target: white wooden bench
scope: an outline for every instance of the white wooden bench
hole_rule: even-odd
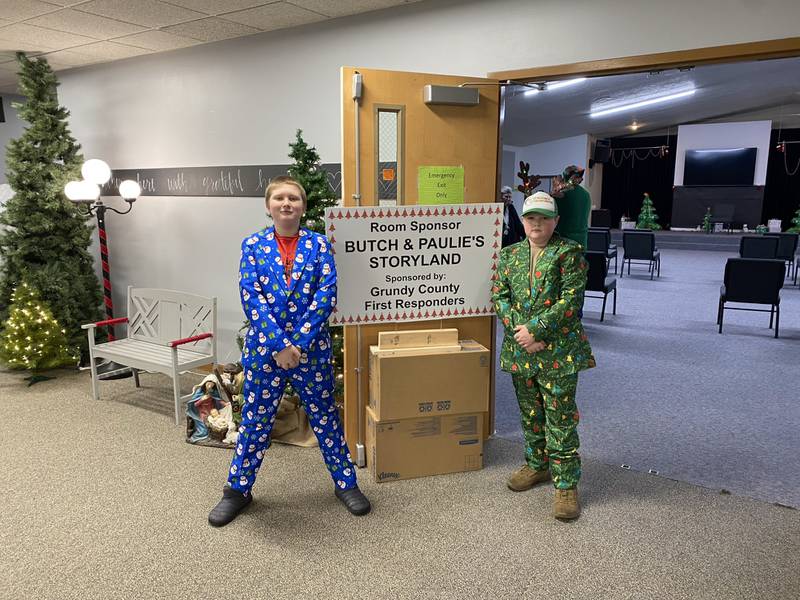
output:
[[[135,288],[128,286],[127,317],[106,320],[82,326],[88,334],[92,381],[92,393],[95,400],[99,400],[98,386],[97,359],[104,358],[132,368],[138,385],[138,370],[154,371],[168,375],[173,379],[176,425],[182,421],[181,400],[190,396],[181,397],[179,374],[191,369],[216,362],[216,298],[209,298],[170,290],[149,288]],[[118,323],[128,323],[128,337],[95,345],[95,328]]]

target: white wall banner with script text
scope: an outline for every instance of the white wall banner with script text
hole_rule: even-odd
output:
[[[331,316],[331,324],[345,324],[420,320],[477,316],[494,314],[489,292],[501,246],[502,203],[427,206],[373,207],[339,207],[326,209],[326,232],[333,246],[338,278],[338,303]]]

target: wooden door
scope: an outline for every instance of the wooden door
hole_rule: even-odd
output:
[[[341,72],[343,141],[342,162],[342,195],[345,206],[369,206],[390,203],[417,204],[417,174],[419,166],[464,166],[464,200],[467,204],[497,201],[500,91],[497,80],[344,67]],[[495,317],[471,317],[374,325],[346,326],[344,334],[345,434],[352,453],[356,456],[356,446],[364,442],[364,409],[368,400],[368,366],[369,346],[377,344],[378,331],[458,327],[460,339],[474,339],[495,353]],[[458,86],[466,82],[478,83],[479,101],[477,106],[425,105],[422,90],[427,85]],[[486,415],[484,432],[493,432],[494,400],[494,372],[490,386],[490,411]],[[361,97],[357,104],[353,98],[353,75],[361,74]],[[384,140],[395,134],[395,156],[387,156]],[[360,167],[359,186],[356,181],[356,159]],[[385,185],[394,176],[395,187]],[[354,197],[359,188],[360,198]]]

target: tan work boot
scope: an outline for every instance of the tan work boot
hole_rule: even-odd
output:
[[[578,500],[577,487],[570,489],[555,489],[554,510],[554,517],[557,519],[563,519],[568,520],[577,518],[580,514],[580,506]]]
[[[507,482],[508,488],[517,492],[529,490],[537,484],[545,482],[550,479],[550,475],[549,470],[537,471],[532,469],[526,464],[513,472]]]

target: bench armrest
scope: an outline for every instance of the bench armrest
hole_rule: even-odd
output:
[[[81,326],[82,329],[88,329],[97,327],[102,326],[112,325],[129,321],[127,317],[121,317],[119,318],[109,319],[94,323],[86,324]]]
[[[204,333],[198,335],[169,342],[168,345],[173,348],[184,344],[193,342],[208,338],[213,337],[213,333]]]

